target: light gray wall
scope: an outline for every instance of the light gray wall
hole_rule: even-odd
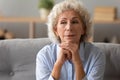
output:
[[[0,0],[0,15],[10,17],[39,17],[39,13],[38,6],[37,7],[38,0]],[[5,29],[6,29],[14,34],[16,38],[28,38],[28,34],[29,28],[28,30],[29,24],[27,23],[1,23],[0,21],[0,28]],[[44,24],[36,23],[36,37],[47,37],[47,28],[46,24]]]
[[[39,14],[37,4],[38,0],[0,0],[0,9],[1,15],[6,16],[10,16],[23,17],[27,17],[31,16],[35,17],[39,16]]]
[[[39,13],[37,5],[38,1],[39,0],[0,0],[0,14],[4,16],[9,16],[24,17],[39,17]],[[118,11],[117,12],[117,18],[120,18],[120,0],[81,0],[88,10],[90,13],[92,17],[93,15],[94,7],[97,6],[116,6]],[[16,36],[16,37],[21,38],[27,38],[28,36],[28,25],[30,24],[24,23],[0,23],[0,28],[4,28],[9,30],[13,32]],[[37,27],[36,29],[37,33],[36,31],[36,37],[47,37],[47,28],[45,24],[41,24],[37,23],[36,26]],[[56,3],[60,2],[62,0],[56,0]],[[97,26],[103,26],[105,25],[97,24],[99,25],[94,25]],[[108,26],[110,25],[106,25],[104,26]],[[117,26],[119,25],[114,25]],[[45,29],[45,33],[44,31]]]
[[[118,12],[117,13],[117,17],[120,18],[120,0],[88,0],[90,1],[86,0],[83,0],[85,4],[85,5],[88,9],[90,13],[93,13],[95,7],[98,6],[112,6],[116,7]]]
[[[120,23],[118,24],[110,23],[112,24],[94,24],[94,41],[96,42],[100,42],[104,41],[105,38],[107,38],[110,43],[114,37],[115,38],[116,38],[118,43],[120,43],[120,31],[119,33],[120,27]],[[80,0],[83,1],[84,4],[90,13],[93,18],[94,7],[95,8],[97,6],[113,6],[117,8],[117,11],[116,15],[117,19],[120,19],[120,0]]]

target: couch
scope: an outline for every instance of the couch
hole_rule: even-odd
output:
[[[19,39],[3,40],[0,41],[0,80],[35,80],[35,75],[36,55],[37,53],[44,45],[49,44],[51,43],[49,39],[47,38],[40,38],[36,39]],[[120,45],[118,44],[102,43],[92,43],[94,44],[100,48],[102,50],[103,50],[106,55],[106,66],[104,80],[120,80]]]

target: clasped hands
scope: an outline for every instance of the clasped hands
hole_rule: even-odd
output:
[[[59,45],[61,49],[60,48],[60,52],[57,60],[62,64],[65,64],[63,63],[67,60],[70,60],[74,63],[72,64],[80,62],[79,48],[79,44],[74,43],[70,42],[63,42]]]

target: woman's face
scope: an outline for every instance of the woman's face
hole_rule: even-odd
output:
[[[68,42],[79,43],[80,41],[81,35],[85,34],[84,33],[84,31],[82,23],[80,18],[78,14],[79,13],[74,12],[76,11],[70,10],[66,10],[68,11],[65,11],[58,16],[58,20],[54,30],[55,30],[56,35],[60,37],[62,43],[63,42]]]

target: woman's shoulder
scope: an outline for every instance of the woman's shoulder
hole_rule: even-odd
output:
[[[102,50],[99,48],[93,43],[89,42],[86,42],[84,43],[85,49],[86,52],[91,54],[94,55],[99,55],[104,54]]]
[[[41,49],[39,51],[37,55],[38,56],[54,56],[55,50],[56,52],[57,44],[52,43],[47,45],[46,45]]]
[[[42,46],[44,47],[39,50],[41,51],[54,51],[52,50],[56,49],[57,45],[58,44],[52,43],[44,46]]]
[[[48,65],[52,67],[53,67],[54,64],[56,60],[56,51],[55,53],[57,45],[58,44],[55,44],[51,43],[51,44],[44,46],[38,53],[36,57],[36,60],[40,63],[38,64],[44,65]]]
[[[105,55],[104,52],[93,43],[87,42],[83,43],[85,44],[85,51],[84,49],[85,53],[85,56],[91,60],[96,61],[94,60],[98,60],[101,59],[99,60],[103,59],[104,60],[105,59]]]
[[[95,43],[88,42],[84,42],[85,49],[86,48],[91,50],[100,51],[101,51],[98,47],[93,44]]]

